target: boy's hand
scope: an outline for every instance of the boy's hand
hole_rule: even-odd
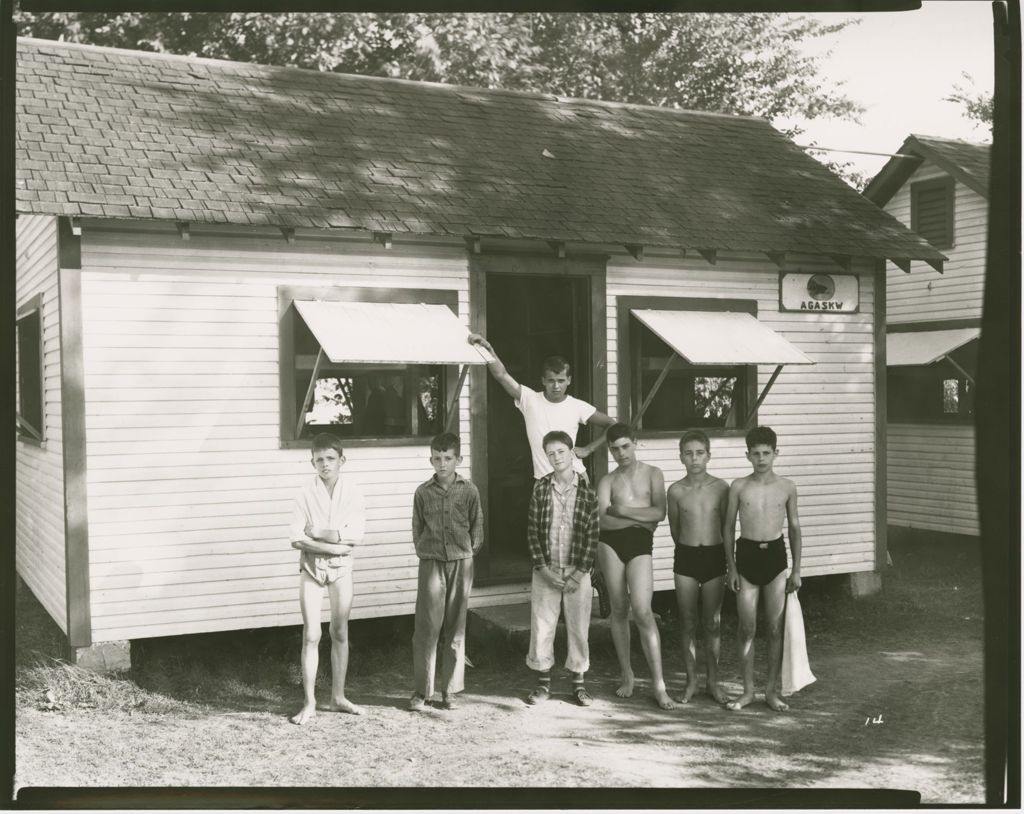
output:
[[[611,517],[623,518],[623,516],[614,504],[610,504],[606,510],[606,514]]]
[[[802,581],[798,571],[793,571],[787,579],[786,591],[787,593],[796,591],[802,586]]]
[[[564,589],[565,585],[565,580],[561,577],[560,573],[550,566],[545,566],[543,570],[542,574],[549,582],[553,586],[560,589]]]
[[[727,583],[730,589],[734,592],[738,592],[740,585],[740,580],[738,572],[734,567],[728,569],[727,576]]]
[[[493,349],[488,341],[484,337],[483,335],[476,333],[470,333],[467,338],[468,344],[477,344],[481,345],[486,349],[493,352]]]
[[[574,574],[564,580],[563,587],[563,593],[568,594],[573,594],[580,588],[579,583]]]
[[[577,446],[573,448],[573,452],[576,457],[582,459],[588,457],[592,453],[592,449],[588,446]]]
[[[310,523],[307,523],[304,528],[304,532],[308,538],[317,539],[318,537],[316,528]]]

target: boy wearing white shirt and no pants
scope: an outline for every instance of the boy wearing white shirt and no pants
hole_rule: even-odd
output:
[[[354,483],[341,479],[340,470],[345,460],[340,440],[330,433],[322,433],[313,438],[311,462],[318,474],[296,494],[289,532],[290,545],[300,551],[300,604],[304,627],[301,660],[304,705],[289,721],[301,726],[316,716],[315,688],[321,633],[321,611],[324,586],[328,589],[331,615],[330,619],[332,683],[331,701],[323,709],[360,715],[363,711],[345,698],[345,680],[349,656],[348,621],[353,599],[352,566],[353,547],[362,541],[365,523],[365,499]]]

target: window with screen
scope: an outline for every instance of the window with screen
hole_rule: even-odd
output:
[[[29,441],[42,442],[44,438],[44,407],[41,296],[37,295],[18,310],[16,326],[18,399],[17,430],[19,438]]]
[[[660,297],[623,297],[617,297],[619,408],[619,416],[637,416],[662,372],[669,367],[660,386],[637,423],[637,431],[647,436],[670,435],[692,428],[702,428],[714,434],[742,434],[749,411],[756,400],[757,365],[692,365],[678,354],[669,362],[674,350],[630,311],[634,309],[650,309],[686,312],[715,311],[740,311],[756,316],[756,301]]]
[[[954,244],[954,220],[955,210],[954,183],[953,178],[946,177],[911,184],[911,229],[938,249],[951,248]]]
[[[452,375],[452,366],[441,364],[393,364],[333,362],[320,352],[320,342],[294,307],[294,301],[309,299],[368,302],[427,302],[452,306],[458,301],[456,292],[428,290],[280,287],[279,291],[281,383],[281,442],[284,447],[305,446],[316,433],[331,432],[354,446],[408,444],[420,444],[444,430],[449,389],[458,375]]]

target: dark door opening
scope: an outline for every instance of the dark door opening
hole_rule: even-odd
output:
[[[570,394],[593,403],[592,392],[593,375],[590,342],[590,281],[583,277],[529,275],[494,273],[486,275],[486,335],[513,377],[522,385],[540,391],[541,364],[548,355],[566,356],[573,368]],[[487,393],[488,543],[486,550],[485,580],[498,582],[528,579],[532,567],[526,537],[526,519],[533,482],[533,467],[523,419],[513,400],[492,377],[488,377]],[[580,443],[588,443],[590,430],[581,426],[578,438]]]

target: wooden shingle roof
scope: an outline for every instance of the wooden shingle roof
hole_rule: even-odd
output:
[[[747,250],[940,260],[941,254],[833,175],[761,119],[163,55],[21,38],[18,44],[16,177],[18,211],[58,215],[370,230],[395,234],[472,235],[724,250]]]
[[[902,144],[893,158],[889,160],[865,188],[863,194],[880,206],[884,206],[896,192],[925,161],[930,161],[979,194],[988,199],[991,145],[922,135],[911,134]]]

